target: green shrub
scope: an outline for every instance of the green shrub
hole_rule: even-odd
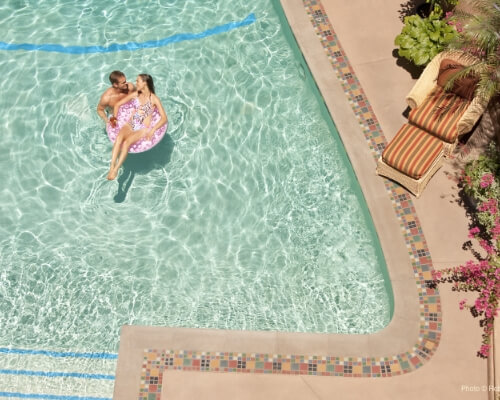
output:
[[[458,3],[458,0],[425,0],[427,1],[425,2],[430,4],[431,9],[435,9],[437,7],[441,10],[448,11],[452,10]]]
[[[446,20],[441,19],[441,13],[437,12],[432,12],[428,18],[422,18],[417,15],[408,16],[404,18],[404,26],[401,33],[395,39],[395,44],[399,47],[398,54],[419,66],[423,66],[428,64],[432,58],[443,50],[447,44],[451,42],[457,35],[455,28],[448,24]]]

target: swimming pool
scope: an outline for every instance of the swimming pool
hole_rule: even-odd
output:
[[[56,43],[65,46],[87,46],[131,42],[141,43],[189,32],[201,32],[255,15],[254,22],[218,33],[153,48],[79,54],[24,50],[5,51],[0,65],[5,81],[1,103],[8,116],[4,119],[0,177],[5,184],[1,204],[1,325],[3,329],[0,346],[57,351],[116,351],[120,325],[127,324],[161,325],[234,329],[354,333],[369,333],[383,328],[389,322],[392,308],[383,258],[362,196],[341,144],[302,60],[293,48],[273,4],[264,0],[249,4],[245,2],[158,2],[146,9],[137,2],[98,4],[93,0],[79,3],[8,1],[0,7],[3,37],[5,43]],[[94,108],[112,69],[122,69],[130,80],[143,71],[152,74],[170,121],[168,136],[152,152],[128,158],[118,182],[105,181],[111,146]],[[9,369],[26,360],[17,354]]]

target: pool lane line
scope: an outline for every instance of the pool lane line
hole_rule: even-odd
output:
[[[0,369],[0,374],[11,375],[37,376],[54,378],[59,377],[81,378],[86,379],[94,379],[115,380],[115,375],[99,374],[82,373],[74,372],[50,372],[44,371],[22,370],[16,370]]]
[[[0,50],[17,50],[36,51],[55,52],[69,54],[83,54],[116,52],[125,50],[134,51],[147,48],[154,48],[166,46],[175,43],[199,39],[218,34],[227,32],[254,23],[256,20],[255,14],[251,13],[244,19],[240,21],[232,22],[217,26],[211,28],[199,33],[183,33],[177,34],[161,39],[142,42],[130,42],[122,44],[112,44],[108,46],[65,46],[57,44],[37,44],[23,43],[19,44],[2,42],[0,40]]]
[[[0,397],[16,398],[31,399],[56,400],[112,400],[111,398],[99,397],[90,397],[70,396],[62,395],[40,394],[29,393],[11,392],[0,392]]]
[[[32,355],[41,355],[53,357],[71,357],[78,358],[101,359],[117,359],[119,355],[112,353],[108,353],[104,352],[100,353],[94,353],[88,352],[84,353],[74,352],[61,352],[41,350],[15,349],[5,348],[0,348],[0,354],[9,354]]]

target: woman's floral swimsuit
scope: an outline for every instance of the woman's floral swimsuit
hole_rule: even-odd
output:
[[[133,131],[139,130],[145,127],[144,124],[144,120],[152,114],[153,110],[153,106],[151,102],[151,96],[145,104],[141,105],[138,97],[133,99],[134,105],[136,109],[129,122],[131,126]]]

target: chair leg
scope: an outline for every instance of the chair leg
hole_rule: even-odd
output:
[[[432,176],[437,172],[444,162],[444,156],[442,151],[436,158],[427,171],[419,180],[414,179],[385,163],[381,156],[377,163],[376,173],[381,176],[388,178],[398,183],[404,187],[410,192],[418,198],[419,198]]]

